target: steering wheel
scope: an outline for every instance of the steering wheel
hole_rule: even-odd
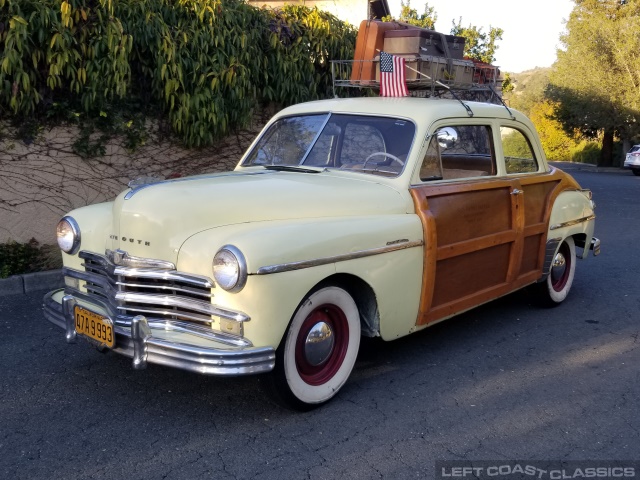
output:
[[[364,169],[371,158],[375,156],[382,156],[387,157],[394,161],[398,162],[401,166],[404,166],[404,162],[399,158],[396,156],[386,152],[375,152],[371,154],[365,159],[362,169],[363,168]]]

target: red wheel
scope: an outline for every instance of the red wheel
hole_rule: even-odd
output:
[[[352,297],[343,289],[336,287],[326,287],[314,292],[305,299],[292,318],[284,339],[276,354],[276,364],[273,377],[277,396],[286,406],[302,410],[307,410],[328,401],[337,393],[347,380],[354,366],[360,343],[360,322],[358,309]]]

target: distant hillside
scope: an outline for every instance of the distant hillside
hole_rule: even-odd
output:
[[[511,73],[511,78],[514,85],[514,90],[504,97],[508,100],[510,106],[526,114],[530,115],[532,106],[542,100],[544,96],[544,91],[549,81],[549,77],[551,70],[550,68],[537,68],[518,73]]]

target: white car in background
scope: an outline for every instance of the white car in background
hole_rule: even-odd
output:
[[[626,168],[630,168],[635,175],[640,175],[640,145],[634,145],[629,151],[626,155],[624,166]]]

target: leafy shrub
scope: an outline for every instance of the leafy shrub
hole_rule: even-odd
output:
[[[570,161],[580,163],[597,165],[601,152],[601,147],[597,142],[584,140],[579,143],[570,149]]]
[[[34,239],[26,243],[22,243],[12,242],[0,244],[0,278],[6,278],[13,275],[28,273],[55,268],[59,268],[61,263],[59,249],[53,246],[41,245]]]
[[[9,115],[20,122],[30,118],[66,120],[71,116],[93,119],[113,118],[113,104],[140,104],[164,113],[174,131],[188,147],[207,145],[248,121],[256,102],[265,101],[284,105],[331,96],[330,59],[353,58],[356,30],[330,14],[300,6],[290,6],[277,10],[255,8],[239,0],[0,0],[0,116]],[[100,149],[85,142],[78,147],[88,155],[99,154]],[[60,119],[61,105],[66,107]]]

